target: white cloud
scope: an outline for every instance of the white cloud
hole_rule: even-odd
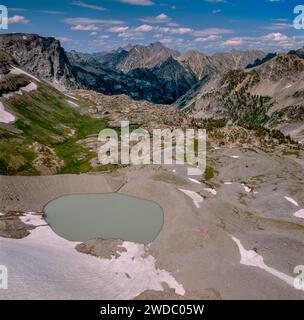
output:
[[[89,34],[92,36],[96,36],[98,33],[95,31],[94,31]]]
[[[188,44],[185,44],[185,40],[182,38],[167,37],[159,39],[159,43],[160,42],[164,44],[167,44],[174,43],[174,46],[183,47],[183,48]]]
[[[154,4],[154,2],[150,0],[118,0],[122,3],[126,3],[132,5],[149,6],[155,5]]]
[[[264,29],[271,30],[282,30],[292,28],[294,27],[293,24],[287,23],[273,23],[269,26],[264,27]]]
[[[124,27],[113,27],[107,30],[110,32],[117,33],[121,33],[126,31],[130,28],[126,26]]]
[[[120,38],[130,40],[144,40],[144,34],[141,32],[136,32],[133,30],[128,30],[126,31],[118,34],[119,39]]]
[[[167,37],[169,38],[163,38],[158,41],[165,44],[172,43],[175,39],[176,38],[171,38]]]
[[[216,14],[222,12],[222,10],[220,9],[215,9],[211,12],[214,14]]]
[[[30,21],[23,16],[18,15],[14,15],[16,16],[10,17],[8,19],[3,17],[3,22],[7,19],[8,25],[9,24],[26,24],[30,22]]]
[[[157,27],[159,28],[155,28],[160,32],[162,33],[175,34],[189,34],[193,32],[194,32],[194,30],[190,28],[181,27],[177,28],[161,27]]]
[[[139,20],[146,23],[167,23],[171,21],[171,18],[165,14],[163,13],[159,15],[154,17],[148,17],[140,19]]]
[[[262,36],[254,37],[241,37],[229,39],[222,41],[219,45],[227,47],[238,47],[243,49],[254,50],[258,49],[266,51],[283,51],[292,49],[290,48],[295,48],[299,47],[299,41],[304,41],[296,36],[290,37],[278,32],[276,33],[270,33]]]
[[[198,42],[202,42],[200,43],[205,42],[208,40],[205,38],[200,37],[198,38],[197,38],[193,41]]]
[[[73,26],[72,25],[71,30],[78,31],[94,31],[99,30],[99,26],[98,28],[95,24],[87,25],[78,24],[78,25]]]
[[[260,38],[261,40],[272,41],[278,42],[287,41],[290,39],[285,35],[281,33],[270,33],[270,34],[263,36]]]
[[[82,25],[92,24],[111,25],[119,25],[124,23],[124,21],[118,20],[97,19],[87,18],[66,18],[68,19],[64,19],[64,22],[68,24],[75,25],[81,24]]]
[[[196,38],[194,41],[200,43],[211,42],[216,41],[221,39],[223,37],[216,35],[211,35],[205,38],[201,37]]]
[[[173,33],[182,34],[187,34],[192,32],[194,31],[190,28],[189,28],[179,27],[181,28],[177,28],[173,30]]]
[[[239,46],[243,44],[244,44],[244,40],[240,38],[239,39],[235,38],[236,39],[230,39],[223,42],[222,43],[221,45],[224,46]]]
[[[166,26],[173,27],[179,27],[179,24],[174,22],[170,22],[166,24],[168,25]]]
[[[144,24],[140,26],[136,28],[135,27],[135,31],[144,32],[149,32],[155,29],[153,28],[155,27],[145,24]]]
[[[80,1],[75,1],[71,4],[78,6],[91,9],[94,10],[101,11],[108,10],[105,8],[100,6],[94,5]]]
[[[184,27],[172,28],[174,27],[167,27],[153,26],[146,24],[144,24],[134,29],[134,31],[139,32],[149,32],[154,31],[159,33],[170,34],[179,34],[181,35],[186,34],[190,34],[194,32],[194,30],[190,28]]]

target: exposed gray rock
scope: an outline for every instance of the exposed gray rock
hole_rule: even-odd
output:
[[[19,217],[23,215],[21,212],[13,211],[9,211],[9,212],[2,216],[0,216],[0,237],[17,239],[21,239],[24,238],[30,234],[30,232],[28,232],[36,227],[29,225],[28,225],[21,221]]]
[[[151,68],[159,66],[164,62],[171,57],[177,58],[181,54],[176,51],[166,47],[159,42],[155,43],[151,43],[148,47],[137,45],[127,52],[127,55],[124,51],[125,58],[120,61],[116,66],[117,69],[126,72],[139,68]],[[120,51],[117,55],[121,55]]]
[[[213,58],[198,51],[192,50],[194,51],[189,51],[179,57],[178,56],[178,61],[191,70],[197,77],[200,80],[209,75],[221,71],[219,67]]]
[[[127,251],[123,246],[122,248],[123,241],[119,240],[109,240],[97,239],[93,239],[80,244],[79,244],[75,247],[77,251],[85,254],[89,254],[100,258],[107,259],[111,259],[112,257],[116,257],[115,258],[119,257],[122,252],[126,252]]]
[[[261,51],[243,51],[232,49],[234,50],[232,50],[228,52],[223,52],[217,53],[212,56],[212,59],[218,63],[220,65],[221,65],[224,70],[231,69],[241,69],[245,68],[248,64],[253,63],[256,59],[260,58],[260,59],[264,57],[265,56],[265,52]]]
[[[4,51],[2,50],[0,50],[0,79],[1,79],[9,73],[11,69],[11,65],[16,65],[17,63],[13,58],[13,57]]]
[[[22,67],[36,76],[49,81],[58,87],[75,88],[79,87],[76,76],[63,48],[61,46],[59,41],[51,37],[42,37],[35,34],[23,34],[18,33],[14,34],[8,34],[0,35],[0,49],[11,55],[19,64]]]

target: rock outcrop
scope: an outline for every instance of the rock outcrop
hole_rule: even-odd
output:
[[[43,37],[33,34],[17,34],[5,34],[0,36],[0,49],[11,55],[18,63],[24,69],[38,77],[52,82],[55,86],[63,88],[75,88],[79,87],[76,75],[68,59],[64,50],[61,46],[60,42],[54,38],[50,37]]]

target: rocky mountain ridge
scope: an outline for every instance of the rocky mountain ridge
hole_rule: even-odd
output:
[[[290,54],[279,54],[266,62],[253,68],[241,70],[230,70],[223,74],[210,77],[205,81],[195,90],[190,91],[176,102],[176,106],[190,113],[197,118],[202,118],[223,119],[228,122],[243,124],[254,126],[264,126],[281,130],[284,134],[289,134],[298,141],[304,142],[304,106],[303,102],[304,90],[304,60],[296,55]]]
[[[171,104],[199,83],[204,77],[220,73],[232,67],[244,66],[249,61],[254,62],[255,59],[261,56],[262,52],[237,52],[221,54],[220,59],[214,56],[210,57],[194,51],[183,54],[169,48],[158,42],[145,46],[137,45],[119,49],[108,53],[103,52],[91,54],[84,54],[73,51],[66,54],[59,41],[51,37],[43,37],[33,34],[16,33],[0,35],[0,48],[12,56],[19,65],[31,73],[50,82],[59,89],[88,89],[111,95],[116,94],[126,94],[135,99],[146,100],[154,103]]]
[[[198,51],[190,51],[183,54],[177,51],[168,48],[158,42],[145,46],[141,46],[137,45],[126,48],[120,48],[109,53],[84,54],[73,51],[68,53],[71,63],[91,71],[97,71],[106,69],[108,73],[115,72],[122,73],[136,80],[139,84],[143,81],[153,88],[154,92],[152,101],[158,103],[162,103],[161,98],[166,103],[172,103],[185,94],[202,80],[206,77],[222,73],[227,70],[237,68],[245,68],[249,63],[253,63],[257,59],[264,57],[264,53],[260,51],[233,51],[212,56],[208,56]],[[147,98],[142,94],[145,100]],[[136,95],[131,96],[136,98]]]
[[[144,100],[160,104],[173,104],[178,108],[186,111],[196,118],[203,118],[223,119],[229,122],[250,125],[259,125],[278,128],[300,141],[304,140],[303,125],[303,106],[302,99],[304,95],[303,64],[303,49],[291,51],[287,54],[265,54],[260,51],[240,51],[234,50],[209,56],[197,51],[190,51],[183,54],[165,47],[160,42],[146,46],[131,46],[106,53],[85,54],[74,52],[66,53],[57,39],[25,34],[9,34],[0,36],[1,64],[3,74],[10,72],[12,65],[17,65],[37,77],[46,80],[58,89],[89,89],[108,95],[125,94],[136,100]],[[21,88],[27,85],[23,79],[15,78],[3,84],[4,91]]]

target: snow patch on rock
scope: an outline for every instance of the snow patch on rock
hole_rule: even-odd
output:
[[[197,184],[201,184],[202,183],[198,181],[198,180],[190,178],[187,178],[192,182]]]
[[[75,107],[79,107],[80,106],[76,103],[70,100],[67,100],[67,102],[71,105]]]
[[[21,75],[22,74],[27,76],[33,79],[38,82],[42,82],[39,79],[30,74],[19,68],[12,66],[11,66],[12,68],[10,72],[10,74],[19,75]]]
[[[242,245],[240,240],[234,237],[232,237],[233,241],[237,244],[241,257],[240,263],[247,266],[251,266],[256,267],[262,269],[276,277],[282,280],[288,284],[292,286],[294,285],[294,278],[287,275],[277,270],[266,265],[262,256],[256,253],[255,251],[251,250],[246,250]]]
[[[215,189],[209,188],[204,188],[204,190],[214,195],[217,195],[217,191]]]
[[[7,111],[6,111],[2,102],[0,102],[0,122],[5,123],[10,123],[15,121],[15,116]]]
[[[21,90],[28,92],[34,91],[37,90],[38,87],[37,87],[36,83],[32,82],[26,86],[21,88]]]
[[[194,205],[198,208],[200,208],[200,204],[203,203],[204,199],[199,194],[195,192],[190,190],[180,189],[178,189],[193,200]]]
[[[284,198],[291,203],[298,207],[299,207],[299,206],[298,202],[291,198],[292,197],[285,196]]]
[[[294,213],[294,215],[295,217],[304,219],[304,209],[302,209]]]

